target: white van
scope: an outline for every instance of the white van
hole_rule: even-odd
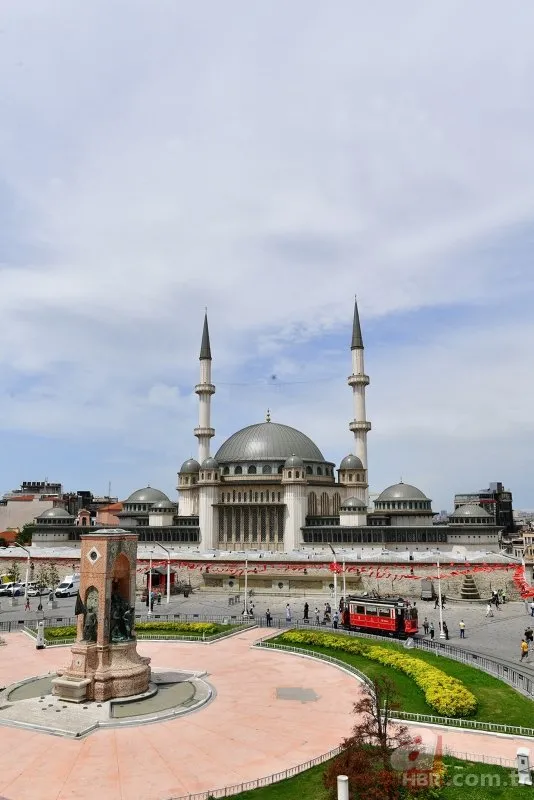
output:
[[[72,575],[66,575],[58,586],[55,592],[56,599],[57,598],[75,596],[78,592],[80,585],[80,574],[74,574]]]

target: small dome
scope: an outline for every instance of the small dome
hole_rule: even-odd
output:
[[[286,459],[284,466],[286,468],[303,468],[304,464],[303,459],[294,454]]]
[[[177,504],[169,500],[160,500],[152,505],[150,512],[165,510],[169,510],[176,511],[177,507]]]
[[[480,505],[474,503],[463,505],[456,509],[451,516],[452,519],[479,518],[489,518],[492,516]]]
[[[159,490],[148,486],[138,490],[131,494],[125,502],[125,504],[131,504],[135,503],[146,504],[152,504],[161,500],[164,500],[170,503],[168,496]]]
[[[416,487],[412,485],[401,482],[387,488],[377,497],[377,501],[379,502],[391,500],[416,500],[429,500],[424,493]]]
[[[219,468],[219,465],[216,459],[212,457],[209,457],[203,461],[201,465],[202,470],[203,469],[208,469],[215,470]]]
[[[190,458],[183,463],[180,469],[180,474],[194,474],[198,473],[200,469],[200,465],[198,461],[194,458]]]
[[[35,519],[64,519],[69,518],[73,520],[76,518],[72,515],[65,509],[61,507],[55,507],[44,512],[39,516]]]
[[[341,502],[340,510],[349,510],[351,511],[358,510],[366,511],[366,507],[365,503],[358,498],[353,496],[354,497],[350,497]]]
[[[352,454],[349,454],[342,459],[339,469],[341,470],[356,469],[363,469],[363,465],[360,459],[356,456]]]

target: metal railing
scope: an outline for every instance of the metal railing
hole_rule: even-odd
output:
[[[227,797],[271,785],[295,776],[314,767],[325,763],[341,753],[344,748],[338,747],[329,752],[316,758],[286,770],[250,781],[201,792],[168,798],[168,800],[209,800]],[[481,754],[462,752],[446,747],[443,756],[471,762],[480,763],[497,766],[509,769],[513,769],[517,766],[514,760],[497,756]]]
[[[167,621],[174,622],[178,621],[183,622],[214,622],[222,624],[237,624],[237,621],[243,620],[243,614],[182,614],[178,613],[172,614],[164,614],[155,612],[151,615],[143,614],[138,614],[135,618],[136,622]],[[24,619],[0,621],[0,631],[10,632],[17,631],[27,625],[36,624],[40,621],[44,621],[47,627],[57,627],[68,626],[77,624],[77,617],[71,616],[55,617],[51,618],[39,616]],[[262,622],[260,617],[253,617],[250,621],[256,624],[265,624],[264,617]]]

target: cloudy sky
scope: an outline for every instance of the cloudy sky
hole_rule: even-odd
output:
[[[263,419],[268,406],[275,420],[303,429],[332,461],[351,451],[350,330],[354,293],[359,299],[371,385],[368,391],[370,485],[375,492],[402,477],[432,496],[435,509],[450,508],[454,492],[476,490],[499,479],[513,490],[517,507],[534,507],[533,471],[534,227],[534,6],[524,2],[386,2],[296,0],[183,2],[179,0],[2,0],[0,16],[0,493],[26,480],[56,479],[69,488],[124,495],[147,483],[174,494],[177,467],[197,449],[192,431],[197,419],[198,353],[204,307],[209,309],[213,356],[215,448],[235,430]]]

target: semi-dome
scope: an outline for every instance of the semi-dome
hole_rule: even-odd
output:
[[[366,510],[366,506],[364,502],[358,498],[353,496],[348,498],[341,502],[340,509],[343,510]]]
[[[170,502],[170,500],[166,494],[157,489],[148,486],[132,493],[125,502],[125,504],[146,504],[155,503],[161,500]]]
[[[67,519],[65,518],[75,519],[74,515],[72,515],[65,509],[61,507],[54,507],[44,512],[35,519]]]
[[[311,439],[299,430],[282,424],[270,422],[265,422],[249,426],[235,433],[224,442],[217,452],[215,457],[219,463],[245,461],[285,460],[293,454],[307,461],[325,462],[321,452]]]
[[[415,486],[401,482],[400,483],[387,487],[377,498],[378,502],[386,501],[407,500],[417,501],[422,500],[428,500],[425,494]]]
[[[488,518],[492,516],[482,506],[472,503],[463,505],[456,509],[450,517],[456,519],[475,518]]]
[[[341,470],[356,469],[363,469],[363,465],[359,457],[352,454],[349,454],[342,459],[339,469]]]
[[[300,468],[304,467],[304,463],[302,459],[298,455],[293,454],[288,458],[287,458],[284,464],[285,468]]]
[[[201,468],[205,470],[210,469],[214,470],[219,468],[219,465],[216,459],[212,457],[209,457],[203,461],[201,465]]]
[[[200,469],[200,465],[198,461],[194,458],[190,458],[183,463],[180,469],[180,474],[194,474],[198,473]]]

